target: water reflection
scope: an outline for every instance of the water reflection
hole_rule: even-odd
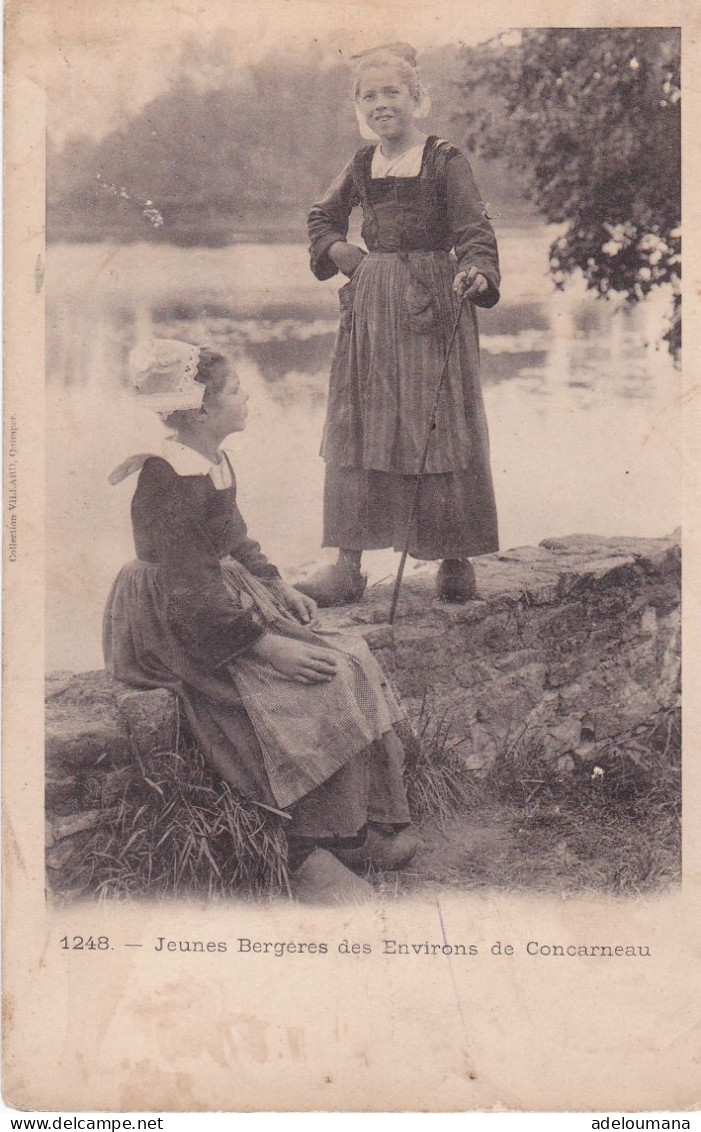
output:
[[[132,452],[157,451],[164,432],[157,419],[138,411],[125,381],[125,360],[134,342],[147,332],[206,343],[238,353],[242,379],[251,395],[249,429],[232,441],[241,503],[252,531],[283,570],[302,572],[320,558],[323,465],[318,456],[329,362],[336,326],[336,280],[320,285],[309,273],[304,248],[295,245],[196,249],[75,245],[49,248],[47,314],[48,460],[47,667],[82,669],[100,665],[100,617],[106,591],[119,566],[133,554],[128,514],[133,480],[112,489],[106,481],[110,470]],[[576,286],[555,293],[544,269],[547,232],[505,233],[500,240],[505,279],[502,304],[480,316],[483,372],[503,547],[581,530],[604,534],[663,535],[679,524],[678,376],[660,340],[666,297],[633,309],[595,301]],[[393,573],[397,559],[391,551],[366,555],[371,582]]]

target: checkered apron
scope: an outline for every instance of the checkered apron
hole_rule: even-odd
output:
[[[228,668],[259,741],[270,786],[279,807],[287,807],[330,778],[348,760],[388,733],[394,724],[405,717],[381,669],[363,639],[323,628],[312,630],[297,622],[281,600],[233,558],[222,559],[222,575],[225,586],[235,604],[271,632],[330,650],[337,665],[336,673],[330,682],[302,685],[290,680],[265,661],[249,653],[240,654]]]

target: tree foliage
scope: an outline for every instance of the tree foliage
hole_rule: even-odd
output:
[[[565,226],[551,246],[551,271],[558,287],[578,268],[589,286],[602,295],[618,291],[634,302],[661,284],[672,284],[675,294],[671,327],[666,336],[675,355],[679,347],[681,106],[679,29],[671,28],[554,28],[511,33],[464,52],[464,75],[458,84],[464,105],[460,113],[471,150],[487,157],[504,157],[520,178],[526,192],[547,221]],[[485,88],[494,96],[491,103],[483,102]]]

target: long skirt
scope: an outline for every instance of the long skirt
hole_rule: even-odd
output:
[[[437,388],[458,307],[452,288],[456,265],[447,252],[371,253],[363,259],[352,280],[340,290],[341,320],[332,362],[327,413],[321,452],[327,463],[324,504],[324,545],[360,550],[387,547],[403,550],[411,506]],[[489,440],[479,375],[479,346],[476,313],[471,303],[465,303],[446,369],[409,542],[410,553],[417,558],[469,557],[498,549],[497,517],[489,458]]]
[[[363,641],[338,634],[312,632],[276,608],[264,586],[234,560],[222,560],[222,577],[234,603],[268,620],[267,630],[330,648],[338,671],[329,683],[305,686],[285,679],[269,665],[246,653],[214,672],[194,664],[174,634],[167,616],[167,600],[156,565],[135,560],[120,571],[109,596],[102,628],[106,667],[120,680],[143,688],[164,687],[176,693],[183,704],[192,734],[210,766],[245,797],[289,813],[288,834],[320,840],[353,838],[368,821],[402,824],[410,820],[402,776],[404,752],[392,727],[403,715],[381,671]]]

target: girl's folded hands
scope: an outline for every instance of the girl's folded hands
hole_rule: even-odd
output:
[[[282,597],[287,608],[296,620],[310,628],[314,628],[318,611],[316,602],[310,597],[302,593],[293,586],[277,578],[274,582],[268,582],[268,587]]]
[[[288,679],[304,684],[320,683],[330,681],[336,673],[336,662],[327,649],[266,632],[251,648],[251,652],[268,663]]]

